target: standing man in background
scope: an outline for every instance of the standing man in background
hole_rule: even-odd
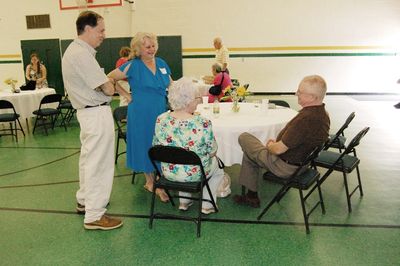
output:
[[[99,47],[105,38],[105,26],[103,17],[93,11],[83,11],[75,22],[78,36],[68,47],[62,59],[62,71],[64,83],[72,104],[77,111],[77,116],[81,130],[80,134],[81,148],[79,163],[79,189],[76,194],[77,204],[77,213],[85,213],[84,224],[85,229],[111,230],[122,226],[122,221],[105,215],[107,205],[109,201],[112,188],[114,172],[114,123],[110,103],[115,90],[115,81],[107,77],[95,58],[96,52],[95,48]]]
[[[227,68],[228,64],[229,56],[229,52],[227,48],[222,44],[222,40],[220,37],[216,37],[213,42],[214,46],[216,50],[216,57],[215,55],[216,62],[221,64],[222,66],[222,71],[226,71],[229,75],[229,72]]]

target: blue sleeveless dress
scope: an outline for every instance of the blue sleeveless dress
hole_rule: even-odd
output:
[[[155,128],[155,123],[158,116],[167,110],[166,91],[170,83],[170,69],[164,60],[156,58],[156,72],[154,75],[151,71],[140,59],[134,59],[122,65],[119,69],[123,71],[127,65],[132,64],[126,74],[132,93],[132,100],[128,106],[127,129],[127,167],[137,172],[151,173],[154,169],[148,156],[148,151],[151,146]]]

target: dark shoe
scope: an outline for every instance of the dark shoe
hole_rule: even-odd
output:
[[[96,229],[103,230],[110,230],[118,228],[122,226],[123,224],[123,222],[119,219],[110,217],[106,215],[103,215],[100,220],[95,221],[90,223],[84,223],[84,228],[90,230],[98,230]]]
[[[396,104],[393,106],[398,109],[400,108],[400,102]]]
[[[77,213],[80,214],[85,214],[85,206],[80,204],[81,203],[77,203],[76,210]]]
[[[259,208],[260,206],[260,201],[258,197],[252,198],[247,195],[235,195],[233,198],[234,201],[238,204],[243,205],[247,205],[254,208]]]

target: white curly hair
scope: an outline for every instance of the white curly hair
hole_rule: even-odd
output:
[[[172,109],[175,110],[179,110],[183,109],[189,105],[198,95],[198,90],[192,80],[192,79],[185,77],[183,77],[178,80],[173,82],[170,87],[169,89],[168,96],[168,100]]]

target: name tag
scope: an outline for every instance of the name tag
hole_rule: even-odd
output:
[[[162,74],[167,74],[167,72],[165,68],[159,68]]]

